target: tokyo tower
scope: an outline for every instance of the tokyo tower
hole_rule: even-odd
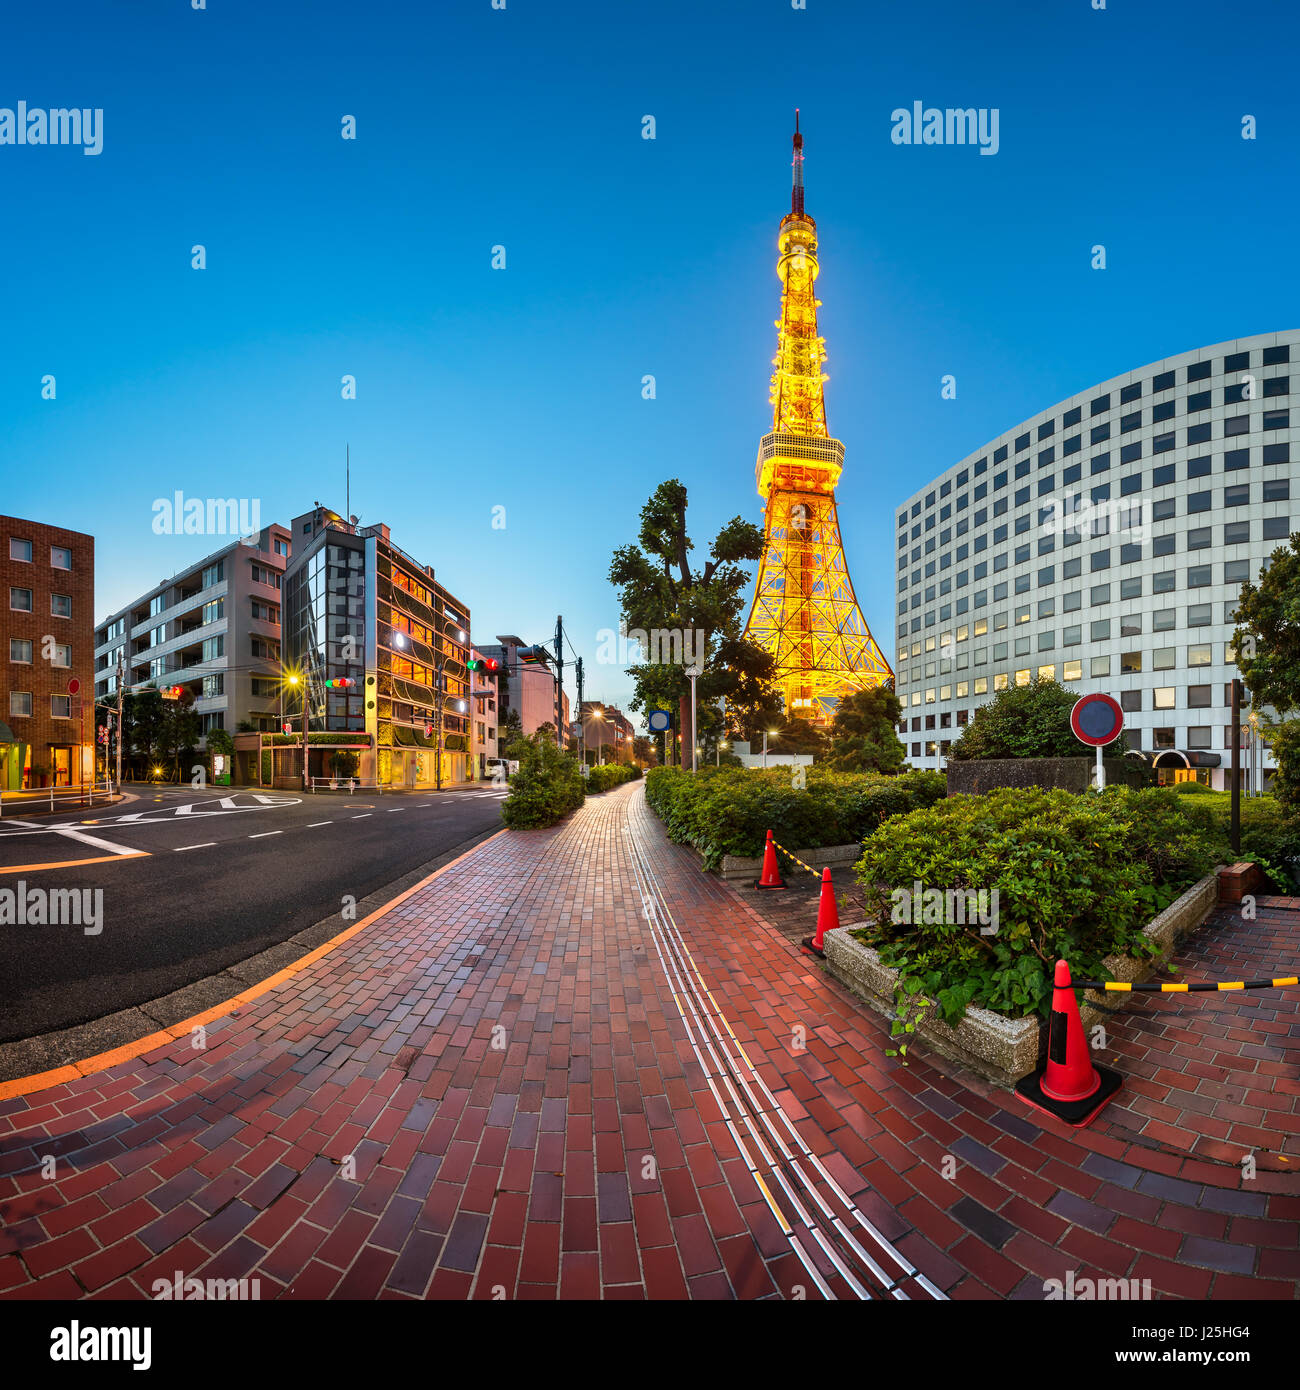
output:
[[[777,684],[788,714],[827,724],[840,697],[892,681],[893,674],[862,616],[845,561],[834,492],[843,468],[844,444],[828,434],[824,395],[824,341],[818,334],[815,282],[819,273],[816,224],[804,211],[803,141],[795,114],[791,211],[779,224],[777,271],[783,286],[778,345],[771,382],[772,430],[760,439],[756,467],[757,492],[765,501],[765,542],[744,637],[774,654]]]

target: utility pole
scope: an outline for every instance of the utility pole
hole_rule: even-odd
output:
[[[441,655],[436,668],[437,680],[435,695],[435,705],[437,717],[435,749],[435,778],[436,790],[441,790],[441,763],[444,728],[443,708],[445,679],[445,656]]]
[[[579,732],[579,746],[580,762],[585,764],[585,724],[583,720],[584,688],[584,673],[583,660],[580,655],[576,660],[576,674]]]
[[[123,721],[123,698],[124,664],[122,652],[119,650],[117,669],[117,717],[116,740],[116,790],[120,795],[122,753]]]
[[[302,760],[303,764],[302,768],[303,786],[304,791],[310,791],[310,786],[308,764],[308,705],[310,689],[311,667],[308,663],[303,682]]]
[[[563,651],[563,620],[561,615],[557,617],[555,633],[556,691],[556,711],[557,747],[562,753],[565,748],[565,730],[563,724],[563,670],[564,666]]]

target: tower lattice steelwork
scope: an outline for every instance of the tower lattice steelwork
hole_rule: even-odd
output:
[[[796,111],[791,211],[780,223],[778,272],[783,289],[778,345],[771,382],[773,429],[760,440],[756,468],[757,490],[765,502],[765,542],[745,637],[774,653],[778,685],[788,713],[827,723],[839,698],[890,681],[894,676],[862,616],[846,565],[834,492],[843,467],[844,444],[828,434],[824,397],[824,340],[818,335],[815,284],[818,272],[816,224],[804,211],[803,144]]]

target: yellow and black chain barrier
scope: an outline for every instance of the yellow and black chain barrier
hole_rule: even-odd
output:
[[[1174,993],[1223,991],[1263,988],[1277,988],[1294,986],[1300,983],[1300,976],[1228,982],[1179,983],[1133,983],[1090,981],[1072,981],[1072,987],[1087,990],[1104,990],[1110,992],[1151,992]]]
[[[801,867],[816,876],[818,871],[803,861],[773,839],[772,843],[775,847]]]

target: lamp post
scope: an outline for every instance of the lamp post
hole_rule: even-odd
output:
[[[700,667],[692,665],[688,667],[685,674],[689,677],[691,684],[691,727],[692,749],[692,769],[693,773],[698,770],[697,712],[696,681],[703,671]]]
[[[604,733],[603,728],[598,743],[598,757],[599,765],[604,765]],[[594,710],[589,710],[589,718],[605,723],[605,715],[603,710]],[[585,735],[584,737],[584,759],[585,757]],[[580,728],[582,723],[580,713]]]
[[[284,713],[283,702],[284,690],[286,683],[296,688],[299,683],[299,676],[297,672],[292,672],[285,676],[282,669],[282,676],[279,686],[279,732],[284,733]],[[305,777],[305,761],[304,763],[304,779]],[[306,780],[303,785],[306,786]]]

